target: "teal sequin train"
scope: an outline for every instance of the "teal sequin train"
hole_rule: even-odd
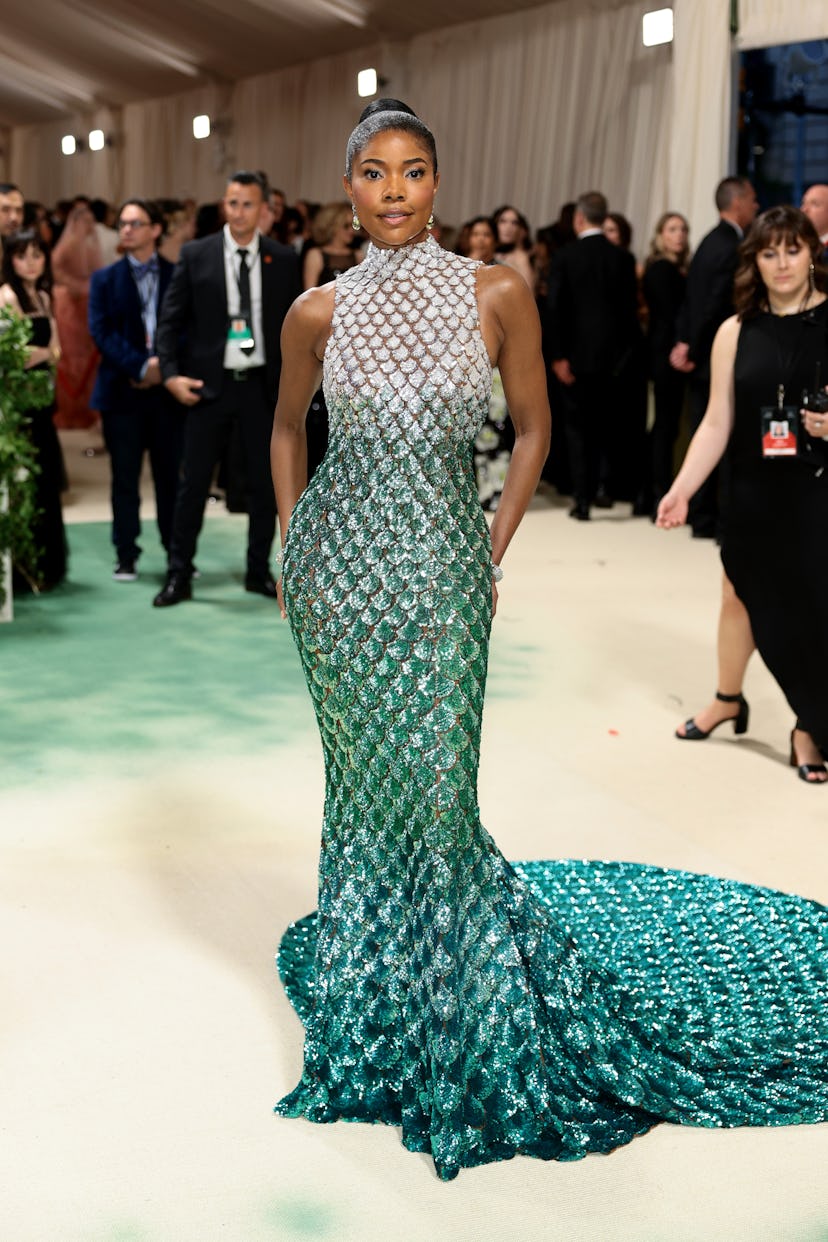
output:
[[[280,975],[306,1030],[302,1079],[275,1108],[283,1116],[382,1122],[400,1127],[406,1148],[431,1153],[439,1176],[520,1154],[564,1161],[614,1149],[663,1120],[706,1126],[777,1125],[828,1119],[828,910],[814,903],[738,883],[626,863],[506,862],[480,823],[477,801],[479,743],[491,619],[490,542],[474,483],[471,446],[488,407],[491,369],[478,325],[475,263],[447,253],[430,239],[394,252],[370,248],[364,263],[339,277],[323,376],[331,430],[328,453],[291,517],[284,562],[285,600],[321,731],[327,773],[317,912],[289,927],[279,954]]]

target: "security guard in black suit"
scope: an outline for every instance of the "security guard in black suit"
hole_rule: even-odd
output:
[[[156,349],[165,385],[174,397],[189,409],[166,581],[153,603],[162,608],[191,598],[194,554],[215,465],[236,423],[244,458],[249,528],[245,589],[276,599],[276,587],[268,564],[275,531],[276,510],[269,464],[269,446],[280,373],[280,333],[285,314],[301,290],[299,263],[293,250],[260,235],[257,225],[267,188],[260,173],[236,172],[229,180],[224,200],[225,225],[222,231],[184,246],[161,310]]]

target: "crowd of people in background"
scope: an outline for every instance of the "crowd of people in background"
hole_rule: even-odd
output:
[[[658,502],[669,489],[676,471],[676,448],[685,408],[691,432],[700,423],[708,400],[710,351],[717,327],[732,311],[731,289],[737,249],[758,208],[752,186],[742,177],[728,177],[715,190],[720,223],[692,252],[690,224],[679,211],[666,211],[655,222],[644,253],[635,258],[631,223],[596,190],[563,204],[555,221],[534,232],[519,207],[503,203],[454,227],[435,218],[432,235],[446,248],[478,261],[511,266],[531,287],[541,316],[553,419],[553,442],[544,477],[563,495],[572,497],[571,517],[587,521],[594,510],[627,501],[633,515],[654,518]],[[81,194],[51,207],[26,199],[16,186],[0,187],[0,232],[9,243],[4,302],[33,317],[38,342],[45,332],[38,320],[51,324],[49,341],[33,345],[32,364],[55,368],[54,425],[60,428],[97,428],[100,424],[101,342],[90,319],[90,289],[95,273],[112,266],[132,249],[121,210]],[[368,238],[352,227],[350,205],[344,200],[321,204],[299,198],[293,203],[261,173],[262,195],[256,222],[258,234],[296,254],[304,289],[327,282],[360,261]],[[220,233],[226,226],[225,200],[199,205],[192,199],[165,198],[153,201],[153,249],[165,269],[165,288],[186,244]],[[482,506],[496,509],[514,440],[505,401],[495,373],[490,415],[475,444],[475,467]],[[233,443],[222,452],[213,491],[227,495],[229,508],[245,508],[244,484],[235,471]],[[696,537],[715,537],[717,530],[715,477],[694,501],[689,520]],[[308,460],[311,473],[325,452],[328,421],[321,390],[308,411]],[[828,247],[828,185],[809,188],[801,206]],[[41,264],[36,295],[15,292],[15,270],[29,259]],[[116,577],[132,581],[135,553],[124,555],[116,540]],[[61,580],[64,561],[50,549],[44,587]],[[161,487],[162,539],[169,543],[172,500]],[[51,447],[50,488],[66,485],[66,469],[55,469]],[[111,457],[116,438],[106,425],[116,418],[110,409],[102,429]],[[123,508],[123,488],[113,480],[113,509]],[[148,444],[132,445],[131,458],[141,457]],[[50,543],[62,536],[53,520]],[[168,461],[158,475],[170,477]]]

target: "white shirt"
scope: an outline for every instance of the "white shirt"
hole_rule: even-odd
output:
[[[227,340],[223,364],[225,369],[242,370],[265,365],[264,339],[262,313],[262,283],[260,249],[260,235],[257,229],[249,246],[240,247],[234,239],[226,223],[223,228],[225,278],[226,282],[228,319],[239,317],[240,311],[239,275],[241,262],[238,252],[242,248],[246,249],[249,274],[252,322],[252,329],[256,347],[249,355],[242,352],[237,343]]]
[[[598,227],[589,227],[579,234],[578,235],[578,240],[580,240],[590,236],[603,235],[603,230]]]

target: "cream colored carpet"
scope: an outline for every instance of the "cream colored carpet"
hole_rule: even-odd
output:
[[[339,1124],[328,1128],[274,1118],[270,1106],[297,1081],[302,1031],[278,983],[272,960],[283,926],[313,907],[322,788],[319,748],[308,705],[281,709],[274,691],[273,710],[286,712],[283,741],[245,750],[195,744],[136,751],[134,770],[113,772],[104,749],[88,748],[69,773],[45,779],[34,770],[5,771],[0,789],[0,996],[0,1242],[265,1242],[315,1238],[336,1242],[812,1242],[828,1239],[828,1126],[712,1132],[663,1126],[612,1155],[563,1166],[520,1159],[463,1173],[449,1186],[438,1182],[427,1158],[405,1153],[394,1129]],[[626,507],[586,525],[570,522],[557,499],[540,497],[509,552],[494,640],[481,776],[482,818],[508,857],[614,857],[705,871],[786,889],[828,902],[828,790],[807,788],[786,765],[790,712],[758,659],[749,672],[750,735],[691,745],[674,740],[671,730],[715,689],[714,637],[719,587],[718,557],[712,546],[626,518]],[[64,435],[73,490],[67,518],[105,517],[106,458],[80,458],[85,433]],[[278,682],[273,620],[257,599],[247,599],[261,617],[261,678]],[[135,592],[136,624],[151,624],[152,581],[118,588]],[[168,632],[184,633],[195,615],[188,604],[163,616]],[[17,657],[14,627],[0,627],[0,668]],[[109,688],[128,720],[131,705],[115,678]],[[228,723],[205,716],[197,728],[220,735]],[[0,717],[0,738],[15,738],[15,721]],[[222,679],[222,651],[207,675]]]

